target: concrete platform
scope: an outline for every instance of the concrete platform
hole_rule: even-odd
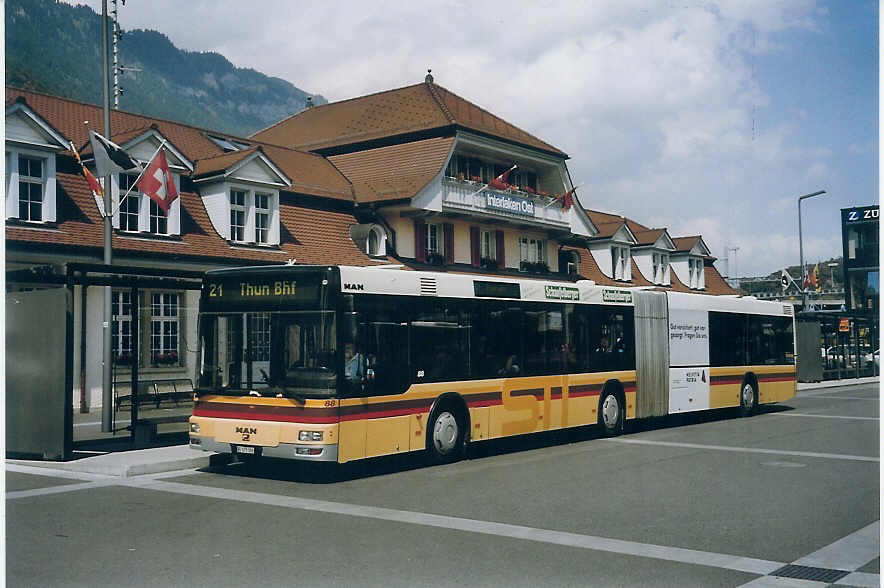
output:
[[[122,477],[127,477],[188,469],[198,469],[225,462],[227,457],[219,454],[194,450],[186,445],[115,452],[83,458],[65,462],[8,459],[6,463],[104,475]]]

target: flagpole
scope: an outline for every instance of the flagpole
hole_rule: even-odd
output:
[[[101,432],[111,432],[113,428],[112,418],[113,414],[112,365],[112,290],[110,285],[104,287],[103,338],[102,404]],[[102,36],[102,75],[104,132],[106,137],[111,137],[109,95],[107,9],[107,0],[102,0],[102,18],[101,22]],[[104,264],[108,266],[112,265],[112,217],[107,214],[112,209],[111,190],[111,175],[107,174],[105,178],[104,200],[105,206],[104,229]],[[133,390],[133,402],[136,395]]]

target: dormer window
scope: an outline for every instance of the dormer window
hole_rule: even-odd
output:
[[[669,256],[663,253],[652,253],[652,280],[655,284],[668,285]]]
[[[44,182],[44,160],[19,154],[18,160],[19,182],[19,220],[42,222],[43,218],[42,210],[43,206]]]
[[[246,192],[238,190],[230,190],[230,240],[238,242],[245,241],[246,207]]]
[[[228,193],[229,211],[229,240],[238,243],[248,243],[262,245],[274,245],[279,243],[278,212],[278,194],[256,191],[243,186],[230,188]]]
[[[32,223],[41,223],[55,221],[55,155],[35,152],[7,151],[7,167],[8,179],[6,199],[6,217]]]
[[[688,258],[689,280],[689,287],[692,289],[702,289],[705,287],[703,271],[703,260],[695,258]]]
[[[627,281],[631,280],[630,262],[629,247],[625,246],[615,246],[611,246],[612,270],[612,276],[614,280]]]
[[[243,150],[249,148],[248,144],[218,136],[208,135],[208,138],[225,152],[231,152]]]
[[[153,200],[139,191],[135,183],[138,177],[136,174],[124,173],[117,176],[117,201],[120,202],[115,214],[114,224],[120,231],[135,233],[146,233],[154,235],[173,235],[178,234],[180,211],[180,198],[173,201],[167,213]]]

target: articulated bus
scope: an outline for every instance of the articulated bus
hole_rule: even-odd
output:
[[[379,268],[289,265],[211,271],[206,274],[200,303],[198,374],[190,437],[191,448],[237,455],[244,460],[268,457],[343,463],[378,456],[423,451],[436,463],[462,457],[468,443],[571,427],[599,425],[607,436],[622,432],[626,420],[729,407],[750,416],[761,404],[785,401],[795,395],[796,383],[792,306],[744,298],[601,286],[589,281],[565,282]]]

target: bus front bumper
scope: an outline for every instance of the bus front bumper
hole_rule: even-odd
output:
[[[338,456],[338,444],[301,444],[281,443],[276,446],[261,446],[241,445],[219,442],[209,437],[201,437],[190,435],[190,449],[247,457],[256,456],[275,458],[314,461],[337,462]]]

